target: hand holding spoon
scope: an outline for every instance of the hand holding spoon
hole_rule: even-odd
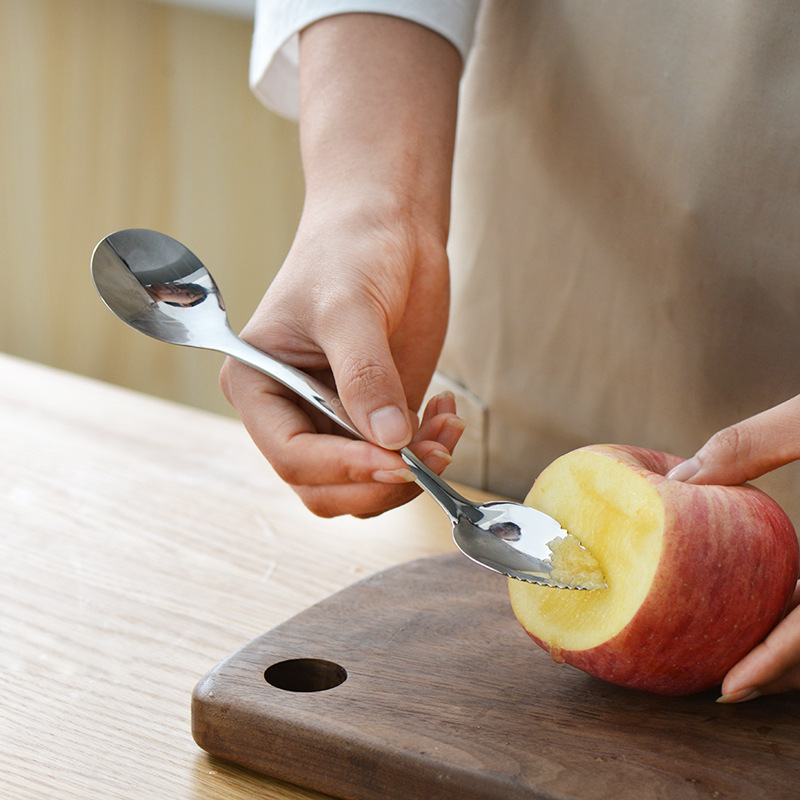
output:
[[[364,439],[347,415],[336,393],[329,386],[257,349],[240,339],[230,327],[222,297],[210,273],[191,251],[167,235],[144,229],[126,229],[107,236],[96,246],[92,258],[92,276],[97,289],[108,308],[124,322],[138,331],[165,342],[218,351],[238,360],[282,383],[331,418],[356,438]],[[555,573],[548,542],[568,535],[554,518],[524,505],[511,502],[471,503],[428,468],[406,447],[399,452],[420,486],[430,494],[451,519],[455,544],[470,559],[499,573],[525,581],[561,588],[597,588],[597,584],[563,583]]]

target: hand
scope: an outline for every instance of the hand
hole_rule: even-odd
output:
[[[334,385],[334,374],[344,406],[358,428],[374,442],[394,450],[408,444],[427,466],[439,474],[447,465],[464,426],[457,416],[453,396],[439,396],[429,403],[418,429],[413,409],[418,409],[434,368],[446,329],[448,298],[447,257],[441,245],[423,246],[424,237],[390,235],[385,227],[370,228],[361,215],[352,223],[342,218],[317,224],[304,219],[289,257],[242,334],[248,342]],[[404,503],[418,493],[411,473],[399,455],[370,443],[349,439],[341,428],[323,415],[301,406],[293,393],[254,370],[229,359],[220,377],[224,393],[240,414],[249,434],[282,478],[291,485],[311,510],[324,517],[347,513],[364,517]]]
[[[723,430],[713,435],[694,456],[675,467],[667,476],[673,479],[700,484],[738,485],[754,479],[770,471],[800,458],[800,395]]]
[[[722,687],[722,695],[717,702],[728,703],[743,702],[761,696],[800,688],[800,582],[798,582],[786,616],[773,630],[767,638],[732,668],[725,677]]]
[[[668,473],[668,478],[701,484],[712,483],[734,485],[744,483],[800,458],[800,395],[717,433],[691,458],[681,463]],[[800,583],[798,583],[787,615],[775,628],[768,637],[730,670],[723,681],[721,702],[730,703],[746,701],[762,695],[800,688]]]

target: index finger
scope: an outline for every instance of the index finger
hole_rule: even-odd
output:
[[[320,430],[294,393],[279,383],[243,365],[231,364],[226,367],[225,394],[237,410],[251,438],[282,479],[294,486],[330,485],[369,482],[376,471],[408,471],[400,455],[360,440]],[[414,477],[398,475],[397,483],[407,482]]]

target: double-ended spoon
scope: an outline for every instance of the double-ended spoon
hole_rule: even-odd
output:
[[[282,383],[357,438],[364,439],[346,413],[336,393],[329,386],[242,341],[231,329],[220,293],[210,273],[193,253],[170,236],[144,229],[127,229],[111,234],[98,243],[92,255],[91,267],[94,284],[107,307],[126,324],[151,337],[169,343],[218,351],[232,357]],[[454,541],[462,553],[477,563],[512,578],[558,588],[597,588],[597,584],[564,583],[555,575],[548,543],[568,535],[554,518],[522,504],[501,501],[476,504],[463,497],[427,467],[407,448],[398,451],[414,475],[417,483],[432,496],[452,521]]]

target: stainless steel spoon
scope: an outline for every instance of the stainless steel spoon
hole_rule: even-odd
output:
[[[303,372],[260,351],[240,339],[230,327],[223,299],[210,273],[192,252],[171,237],[146,229],[127,229],[111,234],[98,243],[92,255],[92,274],[95,286],[108,308],[129,326],[156,339],[170,343],[218,351],[236,359],[282,383],[347,430],[353,437],[364,438],[349,418],[334,390]],[[521,580],[560,588],[597,588],[589,585],[567,585],[554,576],[549,542],[567,535],[558,522],[548,515],[521,504],[510,502],[491,502],[479,505],[464,498],[424,465],[407,447],[399,452],[418,482],[436,501],[452,521],[454,541],[462,553],[474,561],[497,572]]]

